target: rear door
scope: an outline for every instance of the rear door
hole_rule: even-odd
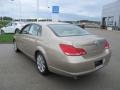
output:
[[[43,27],[37,24],[32,24],[30,30],[29,31],[29,35],[27,39],[27,45],[26,43],[27,47],[26,45],[27,49],[27,53],[32,57],[34,57],[34,53],[36,49],[37,45],[37,40],[39,40],[41,35],[42,28]]]

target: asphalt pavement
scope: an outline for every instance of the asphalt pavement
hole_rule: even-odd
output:
[[[76,81],[75,79],[59,75],[52,73],[46,76],[41,76],[36,67],[36,64],[28,57],[22,53],[16,53],[14,52],[12,44],[0,44],[0,90],[120,90],[120,32],[114,31],[108,31],[97,29],[89,29],[87,30],[95,34],[106,38],[110,43],[112,51],[112,56],[109,65],[98,71],[88,75],[82,76],[80,76]]]

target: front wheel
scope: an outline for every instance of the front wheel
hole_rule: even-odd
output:
[[[41,53],[38,52],[36,56],[37,66],[38,69],[41,74],[44,75],[48,74],[48,69],[47,64],[44,57]]]
[[[5,34],[5,33],[2,29],[1,31],[1,35]]]

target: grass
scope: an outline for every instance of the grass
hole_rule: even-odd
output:
[[[2,34],[4,35],[0,35],[0,43],[12,43],[13,41],[13,35],[15,34]],[[0,28],[4,27],[4,26],[10,22],[11,21],[5,21],[7,20],[1,21],[0,19]]]
[[[15,34],[3,34],[5,35],[0,35],[0,43],[12,43],[13,41],[13,35]]]
[[[13,39],[13,34],[2,34],[4,35],[0,35],[0,43],[12,43]],[[0,28],[4,27],[4,26],[10,22],[11,21],[5,21],[7,20],[1,21],[0,19]]]

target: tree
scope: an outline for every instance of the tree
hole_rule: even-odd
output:
[[[10,17],[5,17],[7,16],[3,17],[3,20],[8,20],[9,21],[13,19]]]

